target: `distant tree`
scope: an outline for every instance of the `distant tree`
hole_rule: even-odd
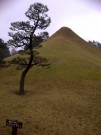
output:
[[[1,46],[0,47],[0,67],[2,65],[4,61],[3,60],[4,57],[3,54]]]
[[[19,58],[21,57],[15,58],[17,59],[13,62],[25,65],[25,68],[23,72],[22,73],[20,83],[19,93],[20,95],[24,95],[24,84],[26,75],[32,66],[32,64],[35,65],[37,65],[43,61],[43,59],[39,57],[36,57],[36,51],[32,48],[34,48],[39,45],[39,43],[46,39],[46,38],[48,35],[48,33],[46,32],[41,33],[37,35],[35,33],[38,29],[40,30],[44,30],[50,25],[51,21],[47,14],[48,10],[47,6],[44,5],[40,3],[35,3],[31,5],[26,13],[25,14],[27,18],[28,16],[29,21],[23,22],[25,21],[19,22],[15,22],[11,23],[11,27],[10,29],[14,32],[9,32],[9,36],[13,39],[11,39],[8,41],[8,45],[13,46],[15,46],[17,48],[19,47],[26,51],[30,56],[28,63],[26,62],[24,58],[22,59]],[[24,51],[20,51],[20,54],[23,54]]]
[[[99,42],[94,40],[92,41],[89,40],[88,42],[93,45],[99,48],[101,48],[101,43],[99,43]]]
[[[4,58],[8,57],[9,55],[10,57],[10,53],[8,47],[7,49],[7,45],[1,38],[0,40],[0,65],[4,64]]]
[[[15,47],[12,47],[11,50],[11,55],[13,55],[17,54],[17,49],[16,51]]]

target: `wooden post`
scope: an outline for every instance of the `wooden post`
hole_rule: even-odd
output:
[[[16,127],[12,127],[12,135],[17,135],[17,128]]]
[[[18,128],[22,128],[22,122],[18,122],[17,120],[11,120],[7,119],[6,122],[6,126],[11,126],[12,128],[12,135],[17,135],[17,130]]]

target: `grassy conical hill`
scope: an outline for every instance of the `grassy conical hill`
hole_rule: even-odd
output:
[[[54,61],[54,63],[56,62],[57,63],[57,58],[60,62],[60,64],[62,63],[66,63],[68,64],[67,69],[71,64],[72,63],[76,64],[77,68],[80,65],[82,68],[82,63],[85,67],[92,66],[91,67],[96,65],[97,66],[101,64],[101,50],[95,47],[90,45],[90,44],[85,41],[74,32],[70,29],[66,27],[63,27],[60,29],[50,37],[48,41],[42,46],[44,46],[41,50],[46,57],[50,57],[55,60],[56,59],[56,61]],[[75,69],[73,65],[70,67],[73,68],[75,72]]]
[[[26,94],[22,97],[18,96],[16,93],[19,88],[19,82],[22,71],[16,70],[15,65],[7,68],[0,68],[0,135],[7,135],[11,133],[11,128],[5,126],[5,120],[8,119],[18,120],[23,122],[23,128],[18,130],[18,135],[36,135],[34,134],[41,135],[101,135],[101,53],[100,49],[98,49],[90,45],[71,30],[69,28],[63,27],[49,38],[46,42],[43,43],[43,47],[39,49],[40,55],[48,59],[51,67],[46,68],[38,66],[36,67],[32,67],[26,78],[25,85],[25,90]]]

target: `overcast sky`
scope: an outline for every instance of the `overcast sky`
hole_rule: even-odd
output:
[[[0,38],[1,38],[5,41],[7,41],[9,39],[8,35],[9,29],[11,22],[26,20],[28,20],[27,19],[24,13],[26,12],[30,5],[36,2],[39,2],[43,4],[48,6],[49,10],[48,14],[51,18],[52,22],[47,30],[49,32],[50,36],[61,27],[65,26],[70,28],[80,36],[86,40],[93,40],[101,42],[101,0],[0,0]]]

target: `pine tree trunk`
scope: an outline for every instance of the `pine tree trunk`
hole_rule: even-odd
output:
[[[27,73],[25,73],[24,70],[21,76],[20,82],[19,95],[24,95],[25,94],[24,89],[24,87],[25,77]]]
[[[29,44],[30,48],[30,59],[28,64],[26,68],[22,73],[21,77],[20,82],[19,95],[24,95],[25,93],[24,86],[25,82],[25,78],[32,65],[33,57],[33,51],[32,46],[32,42],[33,32],[30,36],[30,46]]]
[[[31,54],[29,62],[26,68],[23,72],[21,76],[20,82],[19,95],[24,95],[25,94],[24,90],[25,78],[32,65],[33,57],[33,51],[31,49]]]

